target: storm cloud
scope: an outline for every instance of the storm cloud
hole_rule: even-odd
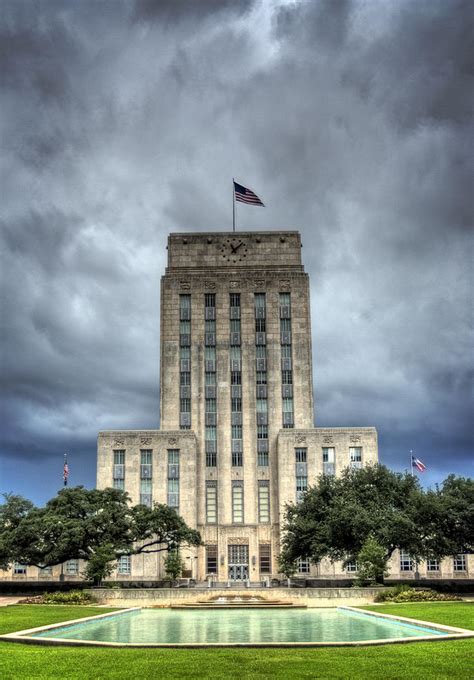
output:
[[[311,278],[316,418],[317,425],[376,425],[382,461],[395,469],[406,469],[412,448],[428,467],[424,482],[440,482],[448,473],[470,474],[472,461],[472,153],[472,61],[468,54],[473,21],[472,3],[459,0],[428,0],[369,3],[362,0],[219,2],[86,2],[4,0],[0,24],[2,240],[2,435],[0,488],[45,501],[61,485],[62,453],[70,455],[71,484],[94,485],[97,430],[159,426],[159,280],[166,264],[166,237],[171,232],[231,229],[231,177],[252,188],[265,200],[265,209],[237,206],[237,227],[243,229],[298,229],[302,232],[304,265]]]

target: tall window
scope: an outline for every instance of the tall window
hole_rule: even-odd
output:
[[[282,292],[279,296],[280,326],[281,359],[282,403],[282,420],[283,428],[294,428],[294,423],[293,381],[292,376],[292,350],[291,297],[289,292]]]
[[[259,566],[261,574],[271,574],[271,544],[259,544]]]
[[[362,468],[362,447],[350,447],[349,451],[350,459],[350,468]]]
[[[125,486],[125,450],[114,450],[113,455],[114,459],[113,470],[113,486],[115,489],[124,490]]]
[[[231,397],[231,461],[232,467],[241,467],[243,464],[243,444],[242,421],[242,366],[241,359],[242,355],[241,344],[241,322],[240,293],[231,293],[229,297],[230,333],[229,342]]]
[[[179,404],[180,410],[179,423],[180,429],[191,429],[191,295],[187,294],[183,294],[179,296],[179,330],[180,384],[180,399]]]
[[[302,558],[297,559],[297,569],[299,573],[304,574],[309,574],[310,572],[310,559],[306,557]]]
[[[217,574],[218,570],[217,557],[218,559],[217,545],[206,545],[206,570],[207,574]]]
[[[124,555],[119,558],[117,566],[117,570],[118,574],[123,575],[131,575],[131,557],[128,555]]]
[[[307,448],[295,448],[295,466],[296,488],[296,502],[300,502],[303,498],[304,494],[307,490],[308,486],[307,455]]]
[[[205,445],[206,467],[215,467],[217,464],[217,438],[216,434],[217,422],[217,376],[216,372],[217,368],[216,355],[216,294],[207,292],[204,296],[205,334],[204,339],[205,349],[204,374],[205,392]]]
[[[168,449],[168,491],[167,498],[169,507],[175,508],[179,508],[179,478],[180,474],[179,463],[179,450],[175,449]]]
[[[256,410],[257,432],[257,463],[259,467],[268,467],[269,461],[268,420],[267,365],[266,324],[266,293],[256,293],[254,297],[255,313],[255,341],[256,363]]]
[[[335,475],[335,447],[323,447],[322,451],[323,469],[323,474],[328,475]]]
[[[406,572],[409,571],[413,571],[413,561],[411,557],[405,550],[401,549],[400,552],[400,571]]]
[[[243,492],[243,483],[240,481],[232,481],[232,522],[235,524],[243,523],[244,519]]]
[[[427,562],[427,571],[430,572],[439,572],[440,570],[440,565],[439,560],[435,559],[428,559]]]
[[[259,523],[270,523],[270,503],[269,482],[266,480],[260,480],[258,483],[258,505]]]
[[[464,554],[458,554],[454,557],[453,564],[453,568],[455,572],[465,572],[466,570],[466,555]]]
[[[77,559],[71,559],[66,562],[66,574],[69,575],[78,575],[79,573],[79,560]]]
[[[142,449],[140,452],[140,504],[150,507],[152,506],[152,450],[146,449]]]
[[[206,481],[206,523],[211,524],[217,524],[217,482],[213,481]]]

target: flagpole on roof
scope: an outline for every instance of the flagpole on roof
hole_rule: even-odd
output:
[[[235,181],[233,177],[232,180],[232,185],[233,205],[233,232],[235,232]]]

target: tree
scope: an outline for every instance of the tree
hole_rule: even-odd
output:
[[[339,477],[321,476],[314,487],[306,493],[301,503],[287,505],[282,546],[282,560],[291,562],[300,557],[309,557],[314,563],[326,557],[332,560],[346,560],[348,556],[357,556],[370,536],[384,549],[384,559],[388,560],[396,548],[403,548],[417,561],[431,557],[441,557],[472,549],[473,503],[473,481],[449,476],[441,490],[423,492],[417,478],[411,475],[392,472],[382,465],[375,465],[356,470],[347,470]]]
[[[388,571],[386,570],[387,560],[385,548],[377,542],[373,536],[369,536],[364,543],[356,558],[358,569],[358,574],[355,582],[362,586],[382,584],[384,577],[388,575]]]
[[[0,508],[0,559],[5,566],[15,561],[40,567],[53,566],[71,559],[93,560],[91,568],[98,568],[102,560],[104,570],[107,555],[113,555],[114,560],[124,555],[165,551],[182,545],[201,546],[200,533],[190,528],[174,509],[158,504],[151,508],[140,505],[131,507],[127,493],[116,489],[86,490],[82,486],[62,490],[42,508],[35,507],[28,501],[17,496],[6,496],[4,504]]]
[[[93,581],[94,585],[100,585],[104,579],[111,575],[115,567],[116,555],[112,545],[107,543],[98,547],[95,553],[90,556],[83,573],[85,577],[88,581]]]
[[[172,581],[176,580],[181,574],[184,568],[184,564],[179,551],[175,550],[171,550],[168,554],[165,559],[165,573],[169,576]]]
[[[283,574],[287,578],[287,582],[288,588],[290,585],[291,577],[295,574],[297,570],[297,566],[296,561],[289,558],[282,552],[279,556],[278,562],[279,572]]]

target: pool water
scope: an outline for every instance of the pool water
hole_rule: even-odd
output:
[[[33,637],[127,643],[189,644],[200,643],[244,643],[281,643],[357,641],[420,637],[428,635],[444,635],[441,631],[396,621],[392,622],[367,614],[335,609],[300,609],[294,610],[244,609],[202,610],[142,609],[134,611],[121,613],[95,621],[91,621],[61,627],[35,634]]]

